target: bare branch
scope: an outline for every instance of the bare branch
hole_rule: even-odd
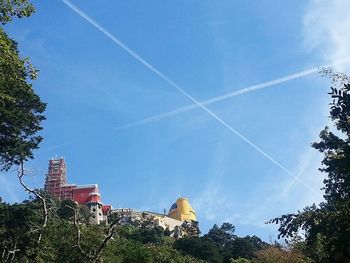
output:
[[[94,254],[95,256],[95,261],[93,262],[98,262],[98,261],[102,254],[103,250],[106,246],[107,244],[112,238],[116,232],[116,226],[118,222],[116,221],[109,226],[108,233],[106,237],[102,242],[98,248],[95,252]]]
[[[68,208],[69,208],[74,211],[74,214],[73,221],[76,231],[77,246],[80,252],[89,259],[91,263],[95,263],[99,262],[99,260],[103,252],[103,251],[107,244],[112,238],[116,232],[116,226],[118,222],[116,221],[111,224],[108,229],[107,235],[101,243],[93,253],[87,252],[82,248],[81,243],[81,233],[78,221],[78,214],[77,209],[68,205],[64,205]]]
[[[34,195],[35,196],[41,201],[43,213],[43,222],[41,226],[41,230],[38,237],[37,244],[41,244],[40,243],[42,239],[43,231],[46,227],[47,226],[48,214],[46,199],[40,194],[39,194],[37,190],[33,189],[31,189],[24,183],[23,178],[25,176],[24,165],[22,161],[18,170],[17,175],[18,178],[20,183],[27,192]]]
[[[68,205],[64,205],[68,208],[72,210],[73,210],[74,214],[73,220],[74,226],[76,230],[76,234],[77,246],[80,252],[84,255],[90,259],[94,258],[92,257],[94,256],[84,250],[81,246],[81,233],[78,222],[78,214],[77,209],[76,209],[73,207]]]

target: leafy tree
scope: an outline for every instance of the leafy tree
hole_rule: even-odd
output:
[[[225,248],[225,252],[224,257],[226,262],[229,258],[245,258],[250,259],[254,258],[257,252],[261,250],[269,247],[270,245],[260,239],[259,237],[255,236],[249,237],[251,236],[248,236],[244,237],[238,237],[233,241],[231,242],[229,246]]]
[[[142,243],[144,244],[153,243],[153,244],[162,243],[162,242],[164,235],[164,229],[161,227],[146,228],[142,227],[141,228],[137,227],[134,227],[132,232],[129,236],[129,238]]]
[[[235,233],[235,226],[229,223],[224,223],[219,227],[215,224],[204,237],[214,242],[218,246],[220,255],[221,255],[223,262],[228,262],[232,259],[236,259],[240,257],[249,259],[253,258],[258,251],[269,246],[268,244],[264,242],[259,238],[255,236],[251,237],[250,236],[242,237],[238,237]]]
[[[135,226],[130,224],[124,225],[108,225],[90,225],[84,215],[85,211],[81,207],[70,200],[63,200],[47,199],[48,221],[47,226],[42,229],[43,212],[39,198],[33,198],[22,203],[12,205],[0,202],[0,256],[4,255],[1,262],[46,262],[70,263],[77,262],[126,262],[161,262],[188,263],[211,262],[219,263],[224,262],[234,262],[232,256],[237,254],[237,261],[240,256],[239,262],[250,262],[242,259],[243,255],[251,255],[252,247],[245,242],[259,244],[263,241],[256,237],[230,238],[231,242],[224,242],[225,246],[221,245],[223,239],[217,239],[221,242],[215,242],[206,237],[193,237],[189,236],[178,239],[164,235],[165,230],[148,224]],[[222,227],[227,232],[234,236],[233,227]],[[38,230],[43,230],[41,242],[37,243]],[[244,240],[241,245],[233,242],[240,242]]]
[[[183,255],[178,251],[170,247],[166,246],[158,246],[152,245],[148,247],[152,257],[152,262],[163,263],[202,263],[207,262],[187,255]]]
[[[205,260],[209,262],[218,263],[222,262],[222,257],[220,253],[220,249],[218,245],[214,242],[206,238],[192,237],[183,237],[185,238],[178,239],[174,244],[174,248],[181,251],[186,254],[190,255],[197,258]]]
[[[239,257],[238,259],[230,259],[229,263],[249,263],[253,262],[251,260]]]
[[[104,262],[111,262],[130,263],[136,263],[140,262],[145,263],[149,263],[153,262],[151,254],[149,250],[143,244],[130,240],[122,238],[117,240],[110,244],[110,245],[106,250],[103,256]]]
[[[28,17],[33,14],[35,10],[33,5],[26,0],[1,0],[0,3],[0,23],[5,24],[11,21],[13,17],[17,17],[19,18],[24,17]]]
[[[220,228],[215,224],[204,237],[211,240],[216,243],[222,246],[224,246],[229,243],[233,241],[237,236],[234,234],[235,230],[235,226],[229,223],[223,223]]]
[[[303,255],[299,252],[295,251],[289,251],[273,246],[271,246],[271,247],[261,250],[257,253],[256,257],[257,258],[252,261],[255,263],[307,263],[311,262]]]
[[[188,220],[184,221],[180,228],[183,234],[187,236],[199,236],[200,232],[199,226],[199,222],[197,221],[186,221]]]
[[[317,206],[313,205],[307,207],[297,213],[284,215],[270,221],[280,225],[279,230],[279,237],[293,238],[299,234],[300,229],[304,230],[306,246],[312,258],[317,262],[350,262],[350,155],[350,88],[349,79],[338,73],[333,73],[329,70],[326,74],[342,84],[338,87],[331,87],[330,95],[332,99],[330,110],[330,117],[334,124],[336,132],[331,131],[328,127],[321,131],[320,136],[320,141],[312,144],[312,146],[324,154],[321,171],[327,174],[327,178],[324,181],[324,195],[325,201],[321,203]]]
[[[35,233],[34,234],[35,227],[38,221],[37,215],[34,209],[25,204],[16,204],[12,205],[4,203],[0,203],[0,249],[2,257],[2,262],[9,262],[15,258],[22,258],[26,256],[32,254],[32,250],[36,244],[33,237]]]
[[[68,199],[66,200],[62,200],[64,201],[59,202],[57,210],[57,214],[59,218],[68,220],[74,217],[75,213],[73,212],[75,211],[71,209],[73,208],[77,208],[77,204],[73,201]]]
[[[41,248],[37,258],[35,259],[39,262],[55,262],[59,263],[82,262],[87,262],[87,258],[79,251],[76,245],[76,239],[74,225],[69,221],[62,219],[57,220],[50,220],[44,236]]]
[[[37,148],[43,138],[36,133],[42,129],[41,125],[41,121],[45,119],[43,113],[46,107],[45,103],[41,102],[40,98],[34,91],[30,82],[36,78],[37,74],[37,70],[29,63],[28,59],[22,59],[19,55],[16,42],[8,37],[2,28],[0,28],[0,125],[0,170],[8,170],[11,166],[20,164],[33,157],[33,150]],[[0,1],[0,23],[5,23],[11,21],[13,16],[21,17],[24,16],[30,16],[34,11],[33,6],[25,0]]]

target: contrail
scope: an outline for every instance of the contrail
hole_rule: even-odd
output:
[[[341,60],[331,64],[327,64],[317,67],[291,74],[272,80],[244,88],[219,96],[206,100],[199,102],[203,105],[208,105],[228,99],[234,97],[259,90],[275,86],[279,84],[310,75],[317,72],[322,68],[326,68],[331,67],[349,62],[350,58],[346,58],[348,59]],[[182,107],[173,110],[140,120],[133,122],[114,128],[115,130],[119,130],[135,126],[143,125],[170,117],[175,115],[193,110],[199,107],[196,103]]]
[[[265,152],[235,129],[232,127],[204,105],[184,90],[169,78],[152,65],[150,64],[142,58],[118,39],[100,25],[81,10],[77,7],[67,0],[62,0],[67,6],[105,35],[126,52],[133,57],[147,68],[158,76],[195,104],[200,108],[201,108],[220,123],[225,127],[235,134],[244,141],[261,154],[290,176],[310,190],[314,193],[319,196],[321,194],[310,186],[301,180],[285,167]]]

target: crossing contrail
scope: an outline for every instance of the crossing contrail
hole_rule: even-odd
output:
[[[303,182],[300,178],[296,176],[284,166],[248,139],[213,112],[210,110],[202,103],[189,94],[173,81],[165,75],[155,67],[146,61],[123,43],[108,31],[105,29],[94,20],[77,7],[67,0],[62,0],[63,4],[64,3],[76,13],[83,18],[88,22],[111,40],[135,59],[174,88],[180,93],[188,99],[199,108],[206,112],[215,119],[221,124],[229,130],[235,134],[263,156],[274,164],[287,174],[292,177],[298,182],[310,190],[317,195],[320,196],[320,193],[314,189],[314,188]]]
[[[350,58],[346,58],[348,59],[341,60],[331,64],[327,64],[323,65],[288,75],[272,80],[258,84],[227,93],[223,95],[219,96],[206,100],[199,102],[203,105],[209,105],[215,103],[248,93],[263,89],[269,88],[285,82],[304,77],[310,75],[314,73],[319,72],[320,68],[326,68],[331,67],[349,62]],[[146,124],[168,118],[175,115],[193,110],[199,107],[197,104],[193,104],[182,107],[166,112],[133,122],[114,128],[114,130],[119,130],[132,127]]]

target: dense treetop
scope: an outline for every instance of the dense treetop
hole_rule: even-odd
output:
[[[30,64],[28,59],[22,59],[19,54],[17,47],[17,43],[13,40],[0,27],[0,126],[0,170],[8,170],[11,166],[20,164],[29,158],[33,158],[33,150],[37,148],[42,139],[42,137],[36,133],[42,129],[41,122],[45,119],[43,112],[45,111],[46,105],[35,92],[30,81],[35,79],[37,75],[37,70]],[[12,1],[1,1],[0,6],[0,22],[5,23],[11,21],[13,16],[21,17],[24,16],[30,16],[34,11],[33,6],[26,1],[22,0],[16,0]]]
[[[349,79],[343,74],[337,73],[327,70],[326,72],[333,80],[335,87],[331,87],[330,95],[332,100],[330,104],[330,117],[333,122],[335,129],[331,129],[327,126],[320,132],[320,141],[313,143],[313,147],[321,152],[324,156],[320,170],[328,176],[324,181],[324,195],[325,201],[321,203],[317,206],[314,204],[295,214],[288,214],[271,221],[280,224],[279,232],[281,237],[294,238],[298,236],[301,229],[304,230],[306,244],[304,248],[307,254],[317,262],[350,262],[350,256],[350,211],[350,86]]]

